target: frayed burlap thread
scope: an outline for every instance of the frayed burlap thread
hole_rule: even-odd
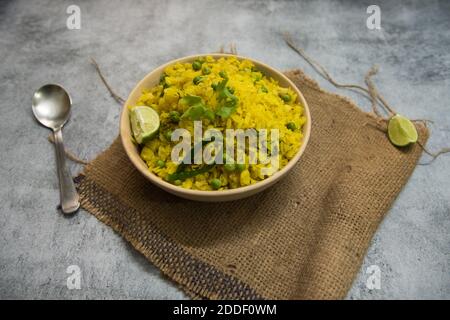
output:
[[[192,297],[218,299],[338,299],[345,297],[360,267],[369,244],[378,226],[412,173],[422,152],[421,148],[416,144],[404,149],[395,148],[379,129],[375,115],[363,112],[348,99],[322,90],[315,82],[298,70],[287,73],[303,93],[310,107],[312,118],[312,131],[310,141],[303,156],[288,176],[271,188],[250,198],[226,203],[202,203],[189,201],[170,195],[150,183],[131,165],[118,139],[104,152],[88,165],[77,180],[83,208],[114,229],[166,275],[178,284]],[[422,145],[426,142],[428,132],[425,126],[417,124]]]

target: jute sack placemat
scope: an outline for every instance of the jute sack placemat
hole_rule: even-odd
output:
[[[177,283],[192,297],[223,299],[335,299],[344,298],[361,264],[374,232],[412,172],[423,150],[417,144],[405,149],[398,149],[390,143],[372,115],[363,112],[347,99],[320,89],[316,83],[297,70],[286,73],[303,93],[311,109],[312,119],[311,139],[299,163],[286,178],[263,193],[240,201],[213,204],[188,201],[171,195],[152,185],[134,168],[124,152],[119,138],[104,152],[88,165],[77,180],[83,208],[114,229],[166,275]],[[423,145],[428,136],[427,128],[418,125],[420,141]]]

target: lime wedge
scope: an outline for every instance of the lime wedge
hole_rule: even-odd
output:
[[[155,137],[158,131],[160,125],[160,121],[158,113],[150,107],[146,106],[136,106],[131,109],[130,114],[130,119],[132,132],[135,139],[139,144],[143,144]]]
[[[388,128],[388,136],[392,144],[396,146],[402,147],[417,142],[418,134],[416,128],[412,122],[407,118],[400,115],[396,115],[389,119]]]

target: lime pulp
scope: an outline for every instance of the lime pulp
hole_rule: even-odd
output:
[[[132,132],[135,139],[138,144],[144,144],[156,136],[158,132],[160,125],[160,121],[158,113],[152,108],[147,106],[135,106],[130,111],[130,119]]]
[[[396,146],[402,147],[417,142],[418,134],[416,128],[412,122],[407,118],[398,114],[390,118],[388,125],[388,135],[390,142]]]

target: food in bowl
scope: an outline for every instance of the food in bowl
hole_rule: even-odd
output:
[[[202,56],[191,62],[175,63],[165,68],[158,85],[143,91],[137,103],[129,106],[130,121],[134,139],[140,146],[140,156],[148,166],[148,170],[169,183],[187,189],[207,191],[233,189],[255,184],[266,179],[285,166],[298,152],[304,141],[303,129],[307,120],[304,107],[297,98],[297,94],[290,88],[281,87],[278,82],[259,71],[251,61],[230,56],[217,58]],[[239,150],[230,150],[223,146],[238,137],[226,135],[231,130],[259,133],[257,147],[253,146],[249,143]],[[223,142],[220,149],[212,148],[212,162],[202,163],[195,160],[194,149],[200,145],[202,155],[207,147],[219,141]],[[181,129],[185,130],[194,140],[189,142],[189,149],[184,148],[174,160],[174,151],[181,142],[174,133]],[[265,152],[261,152],[264,146],[268,151],[267,158],[270,152],[275,153],[278,166],[274,167],[271,161],[255,161],[253,155],[265,157]],[[196,139],[197,128],[206,133],[212,130],[221,134],[224,140],[206,139],[204,135]],[[264,145],[261,141],[262,133],[269,137],[269,141]],[[277,140],[273,140],[276,131]]]

